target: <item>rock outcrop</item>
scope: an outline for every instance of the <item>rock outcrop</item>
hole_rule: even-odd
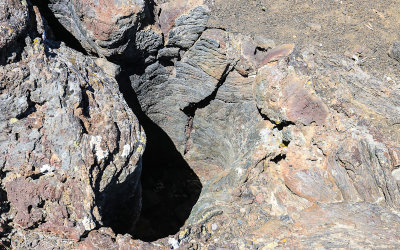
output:
[[[398,78],[372,75],[360,68],[356,60],[333,54],[327,55],[312,47],[300,50],[293,44],[277,45],[266,37],[259,36],[254,38],[207,25],[211,12],[207,1],[149,1],[50,1],[49,6],[64,27],[76,37],[87,53],[101,58],[86,56],[46,37],[46,23],[34,6],[9,0],[11,7],[0,13],[0,21],[17,30],[0,41],[0,53],[20,45],[21,54],[0,68],[0,122],[1,218],[0,223],[4,240],[9,240],[14,248],[44,248],[49,246],[84,249],[152,249],[161,247],[190,249],[213,248],[241,249],[302,248],[398,248],[400,240],[400,151]],[[175,188],[183,187],[181,203],[175,208],[168,207],[154,190],[145,190],[146,200],[151,200],[151,209],[170,209],[184,225],[176,234],[148,243],[133,239],[128,233],[145,236],[137,230],[146,230],[159,236],[160,230],[143,218],[135,228],[141,209],[141,158],[146,142],[144,133],[133,112],[123,99],[120,89],[133,110],[140,110],[141,119],[148,119],[147,136],[163,147],[163,139],[151,135],[158,128],[174,147],[166,153],[177,150],[180,158],[163,163],[164,155],[156,155],[165,169],[153,175],[173,175],[182,185],[167,187],[161,182],[154,183],[157,188],[171,190],[163,199],[173,199]],[[177,168],[170,167],[181,160],[193,170],[191,180],[181,180]],[[197,199],[187,218],[181,214]],[[120,76],[121,68],[129,80],[129,87]],[[24,36],[25,45],[12,42]],[[36,13],[35,23],[30,18],[28,13]],[[137,99],[140,107],[132,107]]]
[[[100,226],[133,226],[140,212],[141,200],[140,176],[141,170],[141,156],[145,147],[145,135],[136,118],[119,93],[117,82],[96,65],[95,61],[61,44],[27,36],[20,60],[0,67],[1,92],[0,99],[1,114],[0,119],[0,140],[2,187],[7,197],[3,204],[9,204],[9,211],[2,211],[2,233],[8,233],[13,248],[43,248],[53,244],[62,246],[79,239],[88,232]]]
[[[169,64],[162,59],[146,68],[145,73],[138,77],[132,77],[132,85],[146,114],[169,134],[177,147],[202,181],[203,190],[186,223],[186,228],[174,239],[186,247],[193,246],[236,247],[240,246],[257,247],[332,247],[336,246],[347,247],[396,246],[396,237],[392,238],[399,229],[397,212],[399,208],[398,161],[397,132],[394,117],[398,117],[396,108],[398,98],[394,87],[362,71],[354,61],[342,57],[331,55],[329,59],[314,50],[300,52],[291,44],[271,47],[265,45],[266,38],[255,39],[214,28],[209,28],[202,32],[191,47],[166,42],[159,58],[167,51],[180,51],[179,55],[169,57]],[[353,242],[341,232],[337,233],[342,229],[351,230],[350,224],[360,226],[349,234],[361,239],[371,233],[359,213],[369,214],[374,217],[384,214],[392,219],[375,219],[373,228],[385,228],[393,222],[393,232],[379,233],[374,243],[359,241]],[[201,5],[187,12],[182,18],[189,19],[199,9],[208,9]],[[176,20],[171,27],[164,36],[170,38],[175,26],[180,27]],[[202,28],[202,18],[196,18],[198,27]],[[192,40],[182,35],[181,39],[185,42]]]
[[[83,1],[79,0],[67,1],[51,0],[49,6],[55,16],[65,28],[75,36],[87,52],[102,57],[106,57],[115,60],[137,60],[141,57],[154,53],[157,48],[161,45],[161,38],[159,34],[151,29],[143,29],[147,24],[152,22],[149,7],[149,2],[141,0],[137,1],[126,0],[122,1]]]

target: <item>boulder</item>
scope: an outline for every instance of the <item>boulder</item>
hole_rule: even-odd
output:
[[[120,1],[98,1],[92,0],[86,1],[76,0],[68,1],[50,0],[49,7],[59,21],[80,43],[87,52],[101,57],[105,57],[120,61],[125,60],[131,62],[146,53],[153,53],[155,47],[160,46],[162,42],[161,37],[158,32],[151,29],[143,29],[148,21],[146,18],[150,18],[149,3],[143,0],[135,1],[128,0]]]

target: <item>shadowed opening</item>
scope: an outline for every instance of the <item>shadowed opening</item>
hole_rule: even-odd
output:
[[[180,154],[168,135],[141,110],[139,102],[131,86],[129,77],[132,73],[125,69],[123,69],[118,79],[120,85],[120,89],[129,105],[132,109],[146,132],[147,140],[146,149],[143,155],[142,184],[142,209],[140,217],[134,230],[129,233],[135,238],[145,241],[151,241],[159,239],[178,232],[188,218],[193,207],[199,198],[202,187],[200,180]],[[116,229],[120,233],[124,233]]]
[[[138,100],[134,91],[131,86],[129,76],[133,73],[126,69],[123,69],[118,79],[120,86],[120,90],[123,94],[127,102],[134,112],[146,132],[147,140],[146,148],[143,156],[142,183],[142,207],[141,214],[133,231],[129,232],[133,237],[145,241],[152,241],[177,233],[184,224],[200,195],[202,189],[202,185],[198,177],[190,167],[176,148],[169,136],[142,111]],[[116,232],[125,233],[115,228]],[[133,65],[129,68],[136,68]]]
[[[202,188],[200,180],[178,151],[169,136],[142,111],[135,93],[131,86],[130,75],[144,72],[144,58],[138,58],[134,65],[122,65],[122,70],[117,79],[120,89],[126,101],[138,119],[140,124],[144,128],[147,139],[146,148],[142,160],[142,167],[141,178],[142,190],[136,188],[137,183],[134,175],[140,174],[140,170],[135,173],[124,183],[113,185],[102,194],[98,194],[97,201],[101,204],[100,211],[103,218],[104,226],[112,228],[115,233],[125,234],[129,232],[134,238],[146,241],[153,241],[178,232],[188,218],[193,207],[199,198]],[[47,38],[62,41],[68,46],[87,55],[77,39],[63,27],[50,10],[48,6],[49,1],[36,1],[32,2],[37,5],[55,35]],[[142,206],[139,217],[135,223],[139,210],[140,203],[138,198],[142,193]],[[123,61],[113,60],[113,63],[121,65]]]

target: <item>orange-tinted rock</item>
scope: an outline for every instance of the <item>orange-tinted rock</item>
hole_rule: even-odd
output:
[[[295,79],[291,80],[289,77],[288,83],[285,87],[284,94],[285,101],[282,106],[286,108],[286,113],[288,120],[296,123],[299,122],[303,124],[308,125],[314,122],[319,125],[323,125],[328,115],[328,112],[326,106],[317,96],[313,95],[307,90],[303,87],[303,83]]]
[[[117,56],[131,57],[131,60],[135,54],[136,47],[135,40],[136,32],[138,31],[145,19],[147,9],[145,1],[141,0],[136,1],[126,0],[117,1],[95,0],[78,0],[68,1],[52,0],[49,6],[55,13],[61,24],[76,37],[85,49],[90,53],[108,57]]]

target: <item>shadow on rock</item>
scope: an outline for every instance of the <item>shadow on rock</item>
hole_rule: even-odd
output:
[[[105,226],[111,227],[116,233],[129,233],[136,220],[137,220],[140,212],[140,205],[141,189],[138,182],[141,173],[140,168],[136,168],[134,172],[127,176],[126,180],[119,184],[116,178],[112,181],[110,187],[105,189],[103,193],[97,199],[97,204],[102,204],[99,211],[102,216]]]
[[[146,133],[147,140],[146,149],[143,156],[142,183],[142,209],[141,214],[134,230],[130,232],[119,232],[115,229],[117,233],[129,233],[135,238],[145,241],[152,241],[177,233],[184,224],[201,193],[202,185],[198,177],[190,167],[176,148],[169,136],[142,111],[135,93],[131,87],[129,79],[129,72],[123,69],[118,79],[120,85],[120,89],[129,105],[132,109],[143,127]]]
[[[50,2],[49,0],[42,0],[40,1],[36,0],[32,0],[33,5],[37,6],[41,14],[44,18],[46,23],[52,29],[46,30],[46,36],[50,39],[56,41],[63,41],[67,46],[76,50],[87,56],[87,53],[80,43],[78,39],[73,36],[60,22],[56,17],[54,13],[50,10],[49,6]],[[59,45],[55,47],[59,48]]]

